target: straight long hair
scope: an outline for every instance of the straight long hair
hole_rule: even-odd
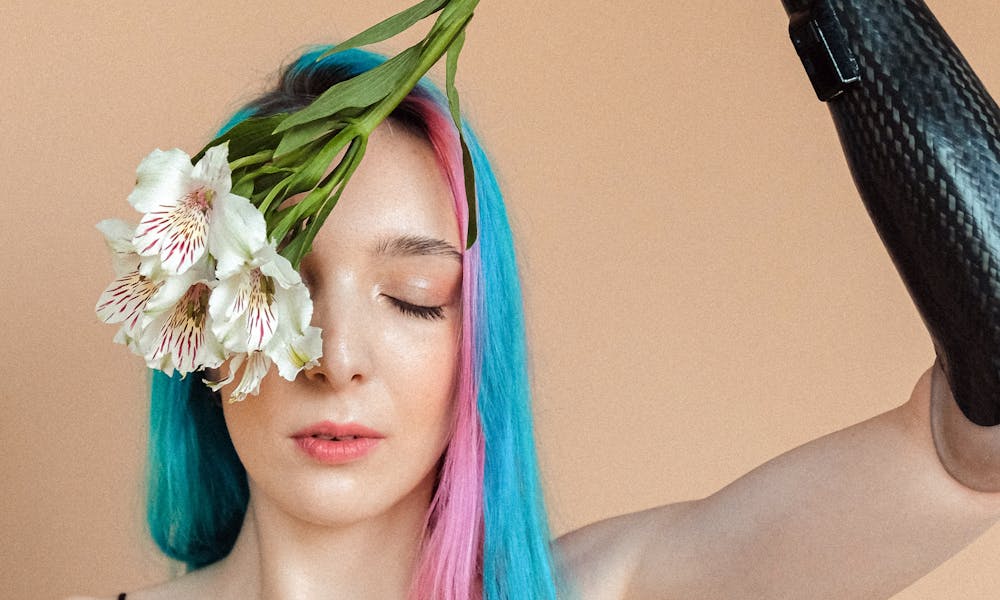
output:
[[[463,253],[462,328],[452,430],[426,520],[419,563],[409,597],[422,600],[459,600],[556,599],[558,573],[550,551],[550,538],[537,464],[530,404],[522,300],[513,242],[500,190],[487,157],[470,127],[463,122],[463,132],[476,172],[478,241]],[[245,471],[230,440],[217,397],[195,376],[182,379],[152,372],[147,514],[151,534],[161,551],[195,570],[227,556],[242,526],[249,495]],[[380,64],[385,58],[362,50],[348,50],[317,61],[327,46],[306,53],[284,71],[277,87],[237,112],[223,128],[223,132],[251,115],[264,115],[299,109],[333,85]],[[459,137],[442,93],[424,79],[392,116],[420,128],[433,146],[452,191],[463,240],[469,224]]]

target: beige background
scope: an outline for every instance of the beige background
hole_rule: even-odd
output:
[[[932,356],[927,337],[858,200],[825,109],[813,96],[787,38],[780,2],[647,2],[483,0],[461,61],[460,84],[466,107],[496,161],[520,240],[532,345],[539,443],[554,529],[559,533],[602,517],[709,494],[764,461],[810,439],[903,403]],[[95,222],[105,217],[137,218],[126,202],[137,162],[155,146],[196,151],[229,111],[261,89],[275,69],[306,43],[340,39],[404,5],[399,0],[248,2],[238,8],[188,0],[144,6],[123,2],[0,3],[0,51],[2,228],[2,368],[0,536],[0,598],[55,597],[74,592],[113,593],[166,578],[169,569],[144,536],[141,486],[146,413],[140,362],[111,341],[114,329],[98,322],[91,308],[112,274]],[[995,598],[1000,580],[1000,527],[897,597],[906,600]],[[995,0],[939,0],[931,5],[990,88],[1000,89],[1000,24]]]

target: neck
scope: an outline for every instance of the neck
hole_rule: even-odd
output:
[[[264,600],[308,599],[405,599],[418,559],[425,515],[430,499],[430,490],[418,489],[387,512],[349,523],[319,524],[293,516],[256,491],[251,483],[251,495],[244,523],[233,549],[225,559],[216,565],[217,579],[226,596]]]

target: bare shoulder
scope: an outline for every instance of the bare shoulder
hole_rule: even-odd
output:
[[[555,541],[555,550],[570,588],[580,597],[589,600],[616,600],[638,597],[633,586],[636,572],[651,544],[659,541],[683,521],[699,501],[688,501],[658,507],[601,520],[564,534]],[[664,572],[676,568],[678,578],[682,575],[683,565],[661,565]]]
[[[133,590],[121,590],[127,593],[127,600],[189,600],[208,598],[221,598],[225,597],[219,594],[213,575],[214,565],[209,566],[145,588]],[[117,600],[118,595],[106,597],[74,596],[65,600]]]

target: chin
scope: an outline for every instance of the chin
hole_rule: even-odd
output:
[[[315,473],[290,480],[285,477],[276,489],[262,482],[250,482],[251,498],[263,500],[264,504],[275,507],[298,520],[320,526],[341,527],[383,517],[391,519],[422,520],[432,498],[436,468],[414,485],[399,485],[406,480],[402,473],[381,475],[376,481],[362,473],[327,474],[317,477]],[[258,506],[263,503],[259,500],[255,500]]]

